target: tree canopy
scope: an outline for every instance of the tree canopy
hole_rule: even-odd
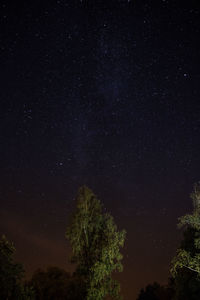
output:
[[[112,273],[115,271],[122,271],[122,255],[119,248],[123,247],[125,238],[125,230],[118,231],[112,216],[107,213],[103,213],[102,204],[88,187],[83,186],[78,190],[77,203],[77,208],[67,229],[66,236],[69,240],[72,248],[72,261],[77,264],[76,273],[82,278],[83,286],[83,297],[88,300],[102,300],[108,295],[114,298],[119,298],[120,287],[119,283],[112,278]]]
[[[70,297],[69,299],[69,291],[70,281],[71,277],[69,273],[64,270],[57,267],[48,267],[46,271],[39,269],[35,271],[31,279],[28,283],[28,285],[32,286],[35,292],[35,300],[56,299],[62,300],[71,299]]]
[[[193,237],[192,244],[188,249],[186,246],[179,249],[178,248],[177,254],[173,260],[172,262],[172,266],[171,271],[173,275],[176,275],[178,269],[186,268],[195,273],[198,278],[200,279],[200,183],[194,185],[194,189],[191,195],[191,197],[193,201],[193,213],[191,214],[187,214],[179,219],[179,227],[183,227],[187,230],[188,229],[193,231]]]
[[[28,288],[24,287],[21,281],[23,277],[24,273],[24,270],[22,264],[14,262],[15,246],[4,236],[3,235],[0,241],[0,299],[9,299],[25,300],[32,299],[33,294],[31,290],[31,288]]]
[[[152,283],[154,284],[150,284],[145,287],[145,289],[141,289],[138,297],[137,300],[168,300],[172,299],[173,290],[168,286],[163,286],[156,282]]]
[[[200,240],[200,183],[194,185],[193,191],[191,195],[191,198],[193,202],[193,211],[191,214],[187,214],[179,219],[179,223],[178,226],[184,229],[183,235],[183,239],[181,243],[180,247],[177,251],[177,255],[173,258],[172,263],[171,271],[173,278],[172,282],[172,286],[174,290],[174,300],[188,300],[186,299],[196,300],[200,299]]]

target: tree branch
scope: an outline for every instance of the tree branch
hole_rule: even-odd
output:
[[[195,273],[200,273],[200,272],[188,266],[184,265],[182,266],[185,267],[192,271],[197,272]]]

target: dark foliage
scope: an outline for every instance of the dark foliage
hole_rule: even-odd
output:
[[[21,264],[17,263],[14,262],[14,258],[15,248],[13,244],[7,240],[5,236],[2,236],[1,240],[0,241],[0,299],[21,299],[22,294],[21,296],[22,289],[21,284],[21,280],[23,276],[24,272],[23,267]]]
[[[146,286],[146,288],[141,290],[137,299],[138,300],[170,300],[173,298],[171,298],[173,293],[172,289],[168,287],[162,286],[156,282],[152,283],[154,284],[150,284]]]

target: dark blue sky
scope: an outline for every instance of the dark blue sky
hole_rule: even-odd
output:
[[[177,218],[191,209],[190,193],[194,182],[199,181],[200,151],[200,90],[199,55],[200,7],[198,1],[182,2],[170,1],[61,1],[1,2],[0,13],[0,64],[1,96],[0,123],[1,145],[0,193],[1,203],[1,231],[15,242],[18,252],[17,257],[24,263],[29,273],[38,267],[54,264],[69,268],[66,262],[70,251],[64,237],[69,215],[73,210],[76,191],[80,185],[87,184],[99,197],[114,217],[119,227],[128,230],[124,254],[124,273],[120,278],[125,299],[134,299],[141,287],[155,280],[162,282],[167,281],[169,264],[179,243],[180,235],[176,228]]]

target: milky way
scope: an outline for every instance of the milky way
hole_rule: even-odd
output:
[[[80,185],[87,184],[99,197],[114,217],[119,227],[127,229],[127,239],[124,251],[124,273],[120,278],[125,299],[132,299],[144,285],[156,280],[162,283],[167,281],[170,260],[174,255],[181,236],[176,227],[177,218],[191,209],[190,194],[194,182],[199,181],[200,121],[199,53],[200,9],[198,2],[191,1],[186,4],[175,1],[157,1],[155,5],[148,1],[52,1],[15,3],[1,2],[0,17],[0,58],[1,100],[0,121],[1,143],[0,195],[1,199],[1,231],[16,243],[18,260],[24,262],[28,275],[39,266],[56,265],[68,268],[69,246],[64,237],[66,225],[73,209],[77,190]]]

